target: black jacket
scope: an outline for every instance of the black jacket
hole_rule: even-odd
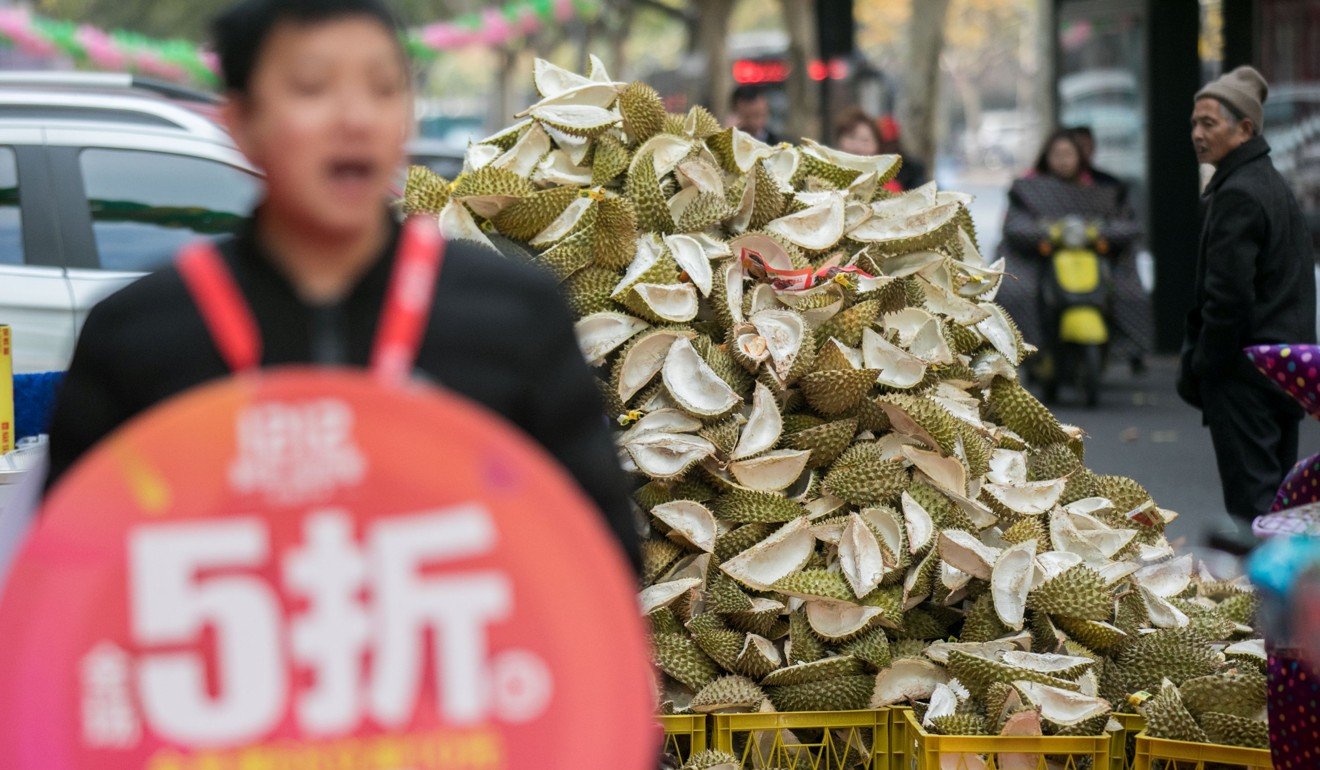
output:
[[[1222,159],[1203,196],[1205,217],[1200,240],[1195,288],[1195,307],[1188,316],[1179,387],[1185,398],[1194,402],[1199,382],[1228,377],[1253,380],[1256,376],[1242,349],[1255,344],[1315,343],[1315,287],[1310,236],[1300,207],[1286,183],[1269,160],[1270,147],[1262,137],[1255,137]]]
[[[490,408],[529,434],[563,465],[599,507],[635,566],[639,562],[626,478],[620,468],[596,383],[577,346],[569,313],[551,276],[469,243],[455,242],[448,246],[428,328],[418,356],[418,374]],[[180,392],[230,374],[177,270],[169,268],[145,277],[101,302],[89,315],[55,408],[50,436],[52,484],[93,445],[135,415]],[[309,307],[260,249],[250,226],[220,249],[254,315],[263,340],[263,367],[316,362],[366,367],[394,262],[394,242],[342,301],[332,306]]]

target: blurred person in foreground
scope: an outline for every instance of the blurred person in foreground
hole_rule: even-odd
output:
[[[405,159],[404,144],[413,126],[411,72],[392,13],[378,0],[245,0],[220,15],[213,29],[227,95],[222,118],[239,148],[265,176],[265,196],[243,231],[218,245],[224,264],[250,308],[263,342],[261,367],[308,365],[366,368],[394,265],[401,224],[392,216],[387,193]],[[595,381],[576,344],[571,317],[551,277],[470,243],[449,243],[413,375],[470,398],[515,424],[561,463],[599,508],[635,566],[639,559],[627,492]],[[88,317],[52,419],[50,485],[58,481],[87,450],[134,416],[182,391],[231,374],[177,268],[170,267],[142,279],[100,303]]]
[[[770,116],[770,108],[769,101],[763,89],[752,85],[740,85],[734,89],[731,98],[733,125],[756,139],[773,146],[785,140],[769,128]]]
[[[1269,158],[1270,147],[1261,135],[1268,85],[1258,71],[1241,66],[1207,85],[1195,96],[1191,137],[1198,160],[1216,169],[1201,198],[1205,212],[1195,277],[1195,306],[1188,315],[1178,383],[1179,396],[1202,412],[1214,446],[1228,516],[1211,536],[1210,545],[1232,552],[1244,552],[1255,544],[1250,522],[1269,510],[1279,485],[1297,460],[1301,407],[1254,368],[1242,351],[1253,344],[1315,343],[1315,290],[1310,236],[1300,206]]]
[[[1154,321],[1153,305],[1150,295],[1142,285],[1134,254],[1128,252],[1113,264],[1113,278],[1117,301],[1125,310],[1121,318],[1117,319],[1116,330],[1119,335],[1118,348],[1126,354],[1132,374],[1142,374],[1146,371],[1145,357],[1153,349]],[[1114,188],[1119,206],[1129,206],[1129,185],[1117,176],[1095,166],[1096,141],[1090,126],[1080,125],[1068,129],[1082,153],[1092,181],[1097,185]]]
[[[1043,329],[1039,304],[1040,281],[1051,264],[1047,258],[1053,249],[1050,232],[1052,226],[1070,216],[1099,224],[1099,234],[1108,254],[1118,259],[1131,259],[1128,249],[1140,233],[1140,225],[1131,209],[1120,201],[1117,188],[1096,184],[1081,148],[1068,129],[1057,129],[1046,139],[1031,170],[1011,185],[1001,247],[1006,258],[1008,272],[1017,279],[1004,282],[998,299],[1017,322],[1028,343],[1042,344],[1052,337],[1052,330]],[[1150,318],[1149,300],[1143,294],[1140,303],[1127,302],[1115,286],[1117,298],[1112,314],[1115,325],[1121,328],[1135,319]],[[1110,352],[1114,354],[1124,338],[1132,335],[1115,334]]]

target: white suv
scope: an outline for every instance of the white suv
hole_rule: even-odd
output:
[[[78,331],[92,305],[108,294],[167,262],[182,244],[197,238],[225,236],[237,227],[260,194],[260,179],[213,120],[217,102],[212,96],[127,76],[67,73],[1,73],[0,78],[0,323],[12,326],[17,373],[66,369]]]

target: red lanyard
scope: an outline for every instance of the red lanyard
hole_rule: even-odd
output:
[[[416,360],[433,304],[434,289],[443,261],[445,243],[433,218],[416,217],[407,221],[403,227],[397,256],[370,360],[370,369],[375,378],[385,384],[399,384],[406,381]],[[262,355],[262,343],[259,330],[250,308],[215,246],[208,240],[185,246],[177,262],[182,278],[225,362],[234,372],[245,372],[259,367]]]

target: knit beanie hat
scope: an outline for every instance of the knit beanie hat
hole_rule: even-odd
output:
[[[1230,106],[1233,110],[1251,121],[1257,132],[1263,130],[1263,105],[1267,98],[1269,87],[1263,76],[1251,66],[1240,66],[1208,84],[1197,93],[1195,99],[1214,98]]]

